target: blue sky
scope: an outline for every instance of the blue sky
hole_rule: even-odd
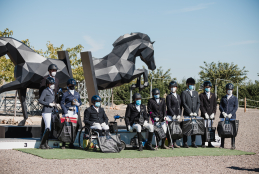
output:
[[[155,58],[157,67],[162,66],[164,70],[171,68],[172,77],[179,79],[191,77],[199,78],[198,72],[204,61],[209,62],[233,62],[241,68],[244,66],[249,70],[248,77],[252,80],[258,80],[259,67],[259,1],[255,0],[220,0],[214,1],[206,0],[192,0],[178,1],[174,0],[162,1],[164,0],[156,1],[151,0],[147,1],[138,0],[124,1],[107,0],[101,1],[79,1],[75,0],[67,1],[58,1],[52,0],[36,1],[28,0],[24,1],[4,0],[0,0],[1,13],[0,32],[7,28],[14,31],[13,37],[19,40],[28,39],[35,48],[46,50],[46,44],[48,40],[56,46],[63,44],[67,47],[73,47],[79,44],[84,46],[84,51],[92,51],[92,55],[99,58],[103,57],[112,51],[112,43],[120,36],[127,33],[136,32],[140,32],[148,34],[152,41],[156,41],[154,45],[155,53]],[[136,65],[140,69],[144,64],[139,58]]]

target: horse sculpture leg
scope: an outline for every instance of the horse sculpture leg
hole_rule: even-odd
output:
[[[136,86],[137,87],[141,90],[142,89],[145,87],[148,87],[149,86],[148,79],[148,71],[145,69],[139,69],[135,70],[131,79],[132,80],[136,78],[138,78]],[[144,81],[144,85],[141,85],[141,77],[143,74]]]
[[[19,124],[20,126],[24,126],[26,121],[28,117],[26,103],[26,94],[27,88],[22,88],[24,89],[19,89],[18,92],[21,105],[24,118],[24,120],[22,120]]]

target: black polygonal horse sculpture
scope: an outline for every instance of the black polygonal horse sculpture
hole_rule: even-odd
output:
[[[102,58],[93,58],[93,62],[97,84],[99,90],[106,89],[122,85],[122,84],[131,82],[133,79],[138,78],[142,75],[144,76],[144,87],[148,87],[148,73],[146,69],[135,69],[135,65],[136,57],[140,57],[143,62],[147,65],[149,70],[155,70],[156,68],[154,57],[154,53],[153,44],[150,39],[148,35],[141,33],[133,33],[129,34],[126,34],[118,38],[113,44],[114,47],[111,53]]]
[[[44,76],[48,75],[48,66],[51,64],[56,64],[58,68],[56,76],[59,80],[59,85],[65,88],[67,80],[73,77],[72,74],[71,67],[69,59],[68,54],[66,55],[64,59],[60,60],[48,58],[46,58],[40,55],[23,43],[22,42],[10,37],[0,37],[0,57],[7,54],[13,63],[14,63],[15,67],[14,73],[15,81],[11,82],[0,87],[0,93],[13,90],[17,90],[20,98],[24,118],[27,118],[27,112],[25,100],[26,98],[26,92],[27,88],[39,89],[40,85],[40,81],[42,80]]]

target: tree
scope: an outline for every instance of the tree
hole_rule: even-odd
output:
[[[247,79],[247,75],[246,77],[248,71],[244,67],[241,69],[236,65],[232,62],[231,64],[227,63],[217,62],[219,63],[211,62],[213,63],[208,63],[204,61],[205,66],[200,66],[201,70],[202,69],[199,73],[201,82],[202,81],[209,80],[211,81],[213,86],[215,86],[216,80],[217,79],[223,79],[228,80],[230,81],[218,80],[217,81],[218,84],[217,89],[217,97],[220,98],[226,94],[225,87],[225,85],[231,81],[236,87],[236,85],[240,85]],[[211,90],[214,91],[214,89]]]
[[[80,81],[84,80],[83,71],[82,67],[81,60],[77,55],[81,52],[84,47],[80,44],[72,48],[68,48],[65,50],[67,50],[69,54],[70,60],[73,76],[75,79]],[[0,85],[3,81],[3,80],[8,82],[16,80],[14,78],[14,65],[12,61],[7,57],[3,55],[0,59],[1,64],[0,69]],[[35,49],[30,43],[29,39],[24,39],[26,40],[21,40],[22,42],[39,54],[47,58],[58,59],[57,55],[57,51],[59,51],[64,50],[64,46],[63,44],[59,47],[54,47],[54,46],[49,40],[46,45],[48,50],[44,51],[42,49],[38,50]],[[13,31],[11,31],[7,27],[2,33],[0,30],[0,37],[10,37],[13,35]]]

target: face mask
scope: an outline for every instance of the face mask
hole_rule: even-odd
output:
[[[68,87],[70,90],[74,90],[75,88],[75,86],[70,86]]]
[[[100,107],[101,103],[99,102],[95,102],[95,105],[96,107]]]
[[[177,88],[176,87],[172,87],[174,88],[171,88],[171,92],[175,93]]]
[[[137,104],[138,106],[141,105],[141,100],[137,100],[136,102],[136,106]]]
[[[189,85],[189,89],[192,90],[194,90],[194,85]]]
[[[56,76],[56,72],[51,72],[51,76],[55,77]]]
[[[228,95],[232,95],[232,92],[234,91],[230,90],[227,90]]]
[[[210,92],[210,88],[205,88],[206,93],[207,92]]]
[[[155,100],[156,99],[159,99],[160,95],[158,94],[159,95],[154,95]]]
[[[52,86],[51,84],[49,88],[53,90],[54,88],[55,90],[55,85],[53,83]]]

